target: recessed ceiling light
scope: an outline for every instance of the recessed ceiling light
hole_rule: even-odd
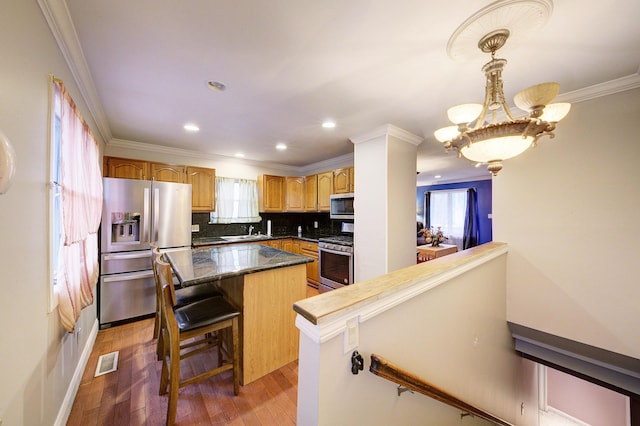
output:
[[[189,132],[197,132],[200,130],[198,126],[194,124],[190,123],[183,125],[183,127],[184,129]]]
[[[226,85],[223,83],[216,81],[209,81],[207,84],[209,88],[215,91],[222,91],[226,90]]]
[[[442,177],[441,175],[435,175],[434,178],[438,179]]]
[[[281,150],[286,150],[287,148],[286,144],[282,143],[278,143],[276,146],[276,149]]]
[[[239,158],[243,158],[245,157],[244,153],[240,152],[239,152],[235,154],[235,157]]]
[[[326,121],[322,123],[322,127],[326,129],[334,128],[336,127],[336,123],[332,121]]]

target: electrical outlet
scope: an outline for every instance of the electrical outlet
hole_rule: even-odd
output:
[[[199,224],[192,224],[191,231],[194,232],[199,232]]]

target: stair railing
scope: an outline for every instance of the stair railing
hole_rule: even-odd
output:
[[[514,426],[514,425],[482,409],[472,405],[462,400],[450,393],[401,368],[382,357],[372,353],[371,360],[370,372],[376,375],[398,384],[398,396],[404,391],[409,390],[417,392],[437,400],[471,415],[475,416],[502,426]]]

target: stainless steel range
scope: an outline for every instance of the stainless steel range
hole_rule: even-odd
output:
[[[353,249],[353,223],[342,223],[342,235],[321,238],[318,240],[319,256],[320,281],[319,292],[322,293],[343,287],[347,285],[353,284],[353,270],[354,264],[353,260],[354,256]]]

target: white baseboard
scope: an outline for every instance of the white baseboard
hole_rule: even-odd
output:
[[[54,424],[56,426],[65,426],[67,423],[83,375],[95,342],[99,328],[99,323],[97,318],[96,318],[86,343],[79,360],[59,411]]]

